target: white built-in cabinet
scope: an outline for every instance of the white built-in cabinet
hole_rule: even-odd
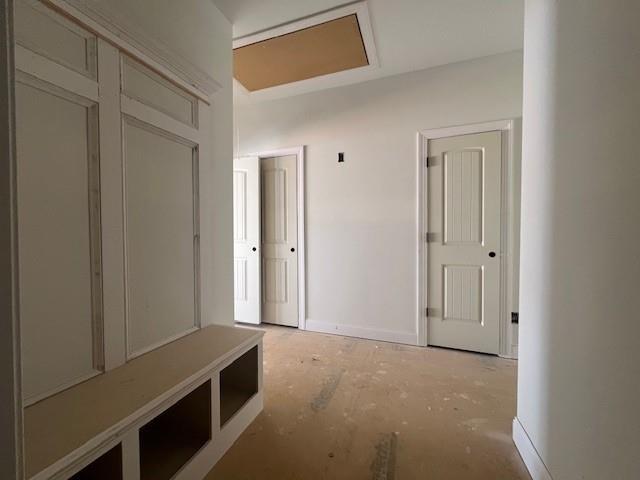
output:
[[[204,326],[201,320],[200,215],[200,185],[212,162],[210,95],[124,40],[122,32],[113,33],[114,23],[78,10],[84,2],[72,0],[16,0],[16,107],[19,299],[22,353],[25,478],[32,480],[191,480],[203,477],[262,409],[262,332],[219,325]]]
[[[16,0],[16,89],[19,262],[23,384],[23,396],[27,405],[121,365],[131,359],[200,328],[199,160],[206,149],[209,105],[121,49],[36,0]]]

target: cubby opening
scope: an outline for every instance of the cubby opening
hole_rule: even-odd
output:
[[[122,457],[122,446],[119,444],[110,450],[85,467],[85,468],[71,477],[70,480],[123,480]]]
[[[210,441],[212,436],[211,391],[211,382],[207,381],[141,428],[139,433],[140,447],[140,480],[169,480],[203,447]]]
[[[222,370],[220,373],[220,423],[221,427],[225,425],[258,391],[258,347],[255,346]]]

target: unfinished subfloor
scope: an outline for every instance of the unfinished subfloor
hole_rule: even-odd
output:
[[[314,480],[318,479],[381,480],[510,480],[530,478],[511,440],[511,423],[515,414],[516,362],[495,357],[434,348],[423,348],[305,332],[282,327],[267,327],[264,342],[265,409],[208,475],[206,480]]]

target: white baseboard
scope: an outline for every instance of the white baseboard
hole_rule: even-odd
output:
[[[347,325],[336,324],[306,319],[306,330],[314,332],[341,335],[366,339],[405,344],[410,345],[417,345],[417,337],[415,332],[402,332]]]
[[[533,480],[553,480],[549,472],[524,428],[516,416],[513,421],[513,440]]]
[[[514,360],[518,360],[518,347],[516,346],[512,346],[510,350],[505,354],[501,353],[498,355],[502,358]]]

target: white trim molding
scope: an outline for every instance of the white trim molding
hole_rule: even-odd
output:
[[[318,333],[324,333],[373,340],[403,344],[416,346],[416,337],[414,332],[409,332],[395,331],[358,326],[331,323],[307,319],[307,330]]]
[[[241,83],[234,79],[234,90],[240,95],[249,99],[262,100],[277,98],[293,91],[300,93],[327,88],[331,88],[356,81],[371,71],[379,68],[379,61],[367,1],[356,2],[306,17],[289,23],[234,39],[233,44],[233,50],[252,44],[291,33],[351,15],[356,15],[368,61],[368,65],[344,71],[338,72],[251,92],[246,89]]]
[[[499,355],[508,358],[515,358],[514,353],[518,351],[512,344],[511,312],[513,301],[513,247],[512,243],[514,219],[514,199],[512,194],[514,186],[513,170],[514,154],[514,130],[516,118],[425,130],[417,132],[416,145],[417,174],[416,178],[417,198],[416,237],[417,267],[416,343],[421,346],[428,346],[428,320],[425,314],[428,301],[426,287],[426,276],[428,269],[428,258],[426,244],[426,227],[428,223],[428,212],[425,207],[428,196],[427,170],[425,163],[428,156],[428,141],[435,139],[493,131],[500,131],[502,135],[502,154],[501,237],[500,308],[500,330]]]
[[[15,67],[14,63],[13,0],[1,0],[0,5],[0,106],[0,303],[0,377],[2,381],[0,388],[0,449],[3,458],[0,462],[0,478],[10,480],[23,479],[23,407],[21,401],[21,374],[18,277],[17,202],[15,119]]]
[[[158,41],[144,32],[131,21],[118,12],[114,5],[110,2],[98,2],[94,0],[42,0],[44,4],[78,23],[86,29],[115,46],[120,50],[133,57],[179,87],[208,103],[211,96],[222,87],[220,83],[165,44]]]
[[[552,477],[526,431],[516,416],[513,421],[513,439],[519,453],[533,480],[552,480]]]
[[[305,203],[305,146],[297,146],[286,148],[262,151],[258,153],[253,153],[239,156],[245,157],[248,156],[257,157],[261,160],[267,158],[281,156],[295,155],[297,159],[296,169],[297,171],[297,224],[298,246],[298,328],[301,330],[307,330],[306,307],[306,259],[305,214],[306,210]]]
[[[15,69],[25,72],[45,82],[57,85],[63,84],[67,86],[66,89],[95,102],[99,102],[99,91],[98,82],[26,48],[20,45],[15,45]]]

